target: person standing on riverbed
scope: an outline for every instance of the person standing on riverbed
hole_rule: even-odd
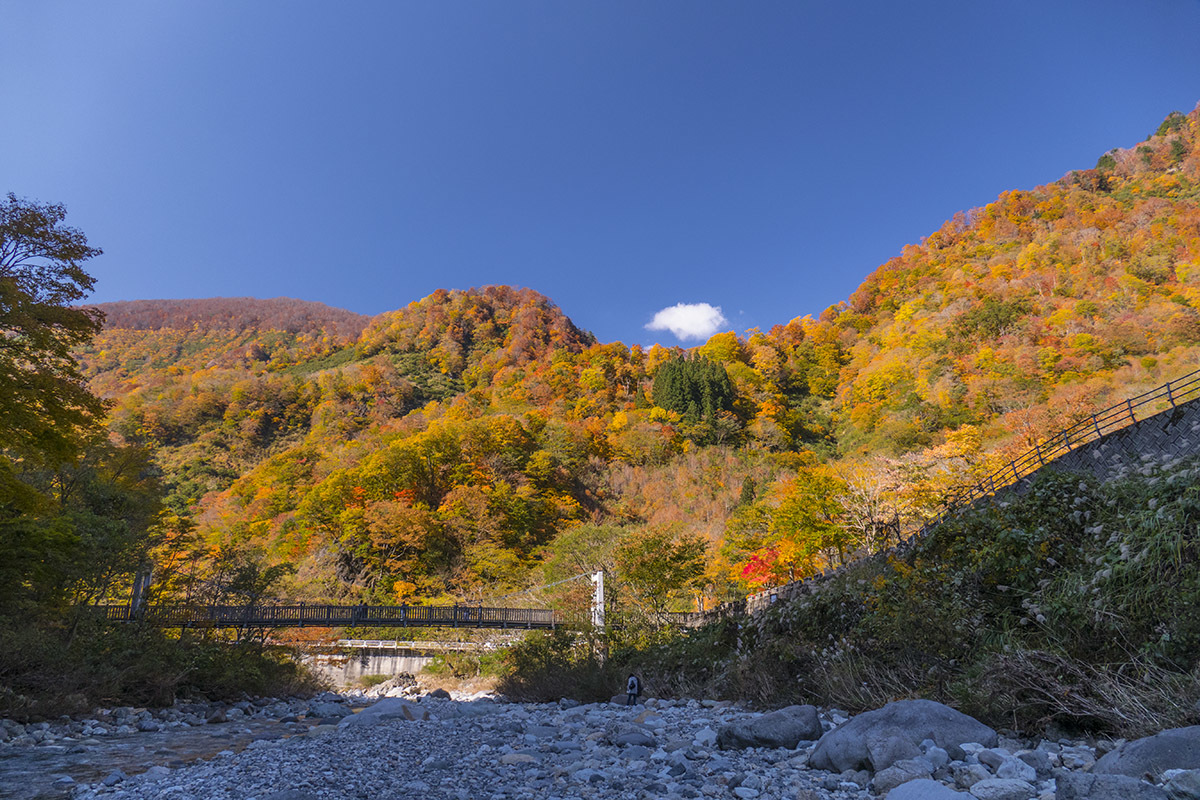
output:
[[[635,674],[630,674],[627,680],[626,690],[627,696],[627,706],[633,706],[637,704],[637,699],[641,692],[641,683],[639,678]]]

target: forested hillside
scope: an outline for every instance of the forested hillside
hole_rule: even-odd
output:
[[[949,426],[996,420],[1013,435],[1028,437],[1129,386],[1156,384],[1194,363],[1200,326],[1200,151],[1197,147],[1197,113],[1170,115],[1147,141],[1131,150],[1115,150],[1101,157],[1095,169],[1074,172],[1055,183],[1029,191],[1008,191],[993,204],[956,216],[919,246],[912,246],[869,276],[844,306],[831,311],[830,323],[842,331],[852,356],[839,381],[838,397],[855,444],[896,449],[928,443],[930,434]]]
[[[66,224],[66,208],[6,194],[0,201],[0,394],[0,715],[26,718],[78,712],[101,702],[170,703],[178,691],[229,697],[246,691],[290,693],[310,690],[315,683],[297,664],[243,640],[250,646],[234,648],[183,632],[173,636],[140,626],[112,626],[88,609],[91,604],[115,597],[128,598],[133,576],[153,565],[167,566],[177,549],[163,537],[191,525],[187,518],[164,518],[161,469],[153,459],[168,460],[105,429],[109,405],[90,391],[75,355],[87,350],[101,329],[103,316],[94,309],[73,307],[95,284],[83,264],[100,254],[81,231]],[[232,580],[192,581],[193,588],[217,590],[223,598],[245,598],[259,575],[269,577],[271,568],[243,561],[244,569]],[[165,362],[179,357],[189,348],[178,346],[173,354],[154,344],[139,354],[126,351],[112,363],[131,365],[130,381],[153,379],[145,353]],[[210,340],[210,355],[227,355],[229,335]],[[175,345],[189,344],[187,336],[176,336]],[[219,553],[203,565],[222,562]]]
[[[717,334],[695,350],[599,343],[533,290],[502,287],[440,292],[373,319],[298,301],[149,301],[108,305],[105,331],[79,353],[95,391],[114,400],[111,428],[123,441],[152,449],[170,494],[164,580],[230,559],[290,567],[278,590],[304,597],[393,601],[443,597],[482,598],[607,564],[630,601],[714,601],[889,543],[933,512],[945,490],[1092,411],[1200,366],[1200,114],[1170,115],[1147,141],[1039,188],[1007,192],[986,207],[964,212],[869,275],[847,302],[767,330]],[[644,578],[655,557],[683,566],[672,585],[650,585]]]

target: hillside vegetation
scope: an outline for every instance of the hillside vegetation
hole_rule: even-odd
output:
[[[150,301],[99,307],[109,315],[104,332],[78,351],[93,388],[114,401],[111,428],[123,442],[151,449],[169,492],[161,589],[187,593],[189,574],[224,574],[200,568],[230,559],[279,567],[277,590],[297,597],[398,602],[451,597],[478,600],[601,566],[613,568],[624,601],[650,602],[636,577],[651,544],[689,566],[659,599],[685,607],[714,602],[893,543],[934,512],[945,493],[1080,417],[1200,366],[1200,114],[1171,114],[1147,141],[1036,189],[1007,192],[990,205],[961,214],[872,273],[846,302],[766,331],[718,334],[695,350],[599,343],[533,290],[502,287],[442,291],[371,320],[299,301]],[[688,560],[699,541],[704,558]]]
[[[609,632],[607,661],[558,634],[527,639],[510,654],[503,690],[529,700],[551,701],[562,695],[601,700],[632,670],[642,675],[657,696],[737,698],[767,707],[806,702],[863,712],[902,697],[927,697],[949,703],[997,727],[1056,737],[1086,733],[1137,737],[1200,722],[1200,571],[1200,492],[1197,488],[1198,459],[1156,459],[1106,482],[1048,471],[1040,474],[1027,493],[950,518],[907,548],[883,557],[863,559],[754,616],[726,618],[685,636],[649,638],[624,631]]]

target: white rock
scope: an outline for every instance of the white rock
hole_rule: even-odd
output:
[[[948,752],[944,749],[934,745],[923,749],[924,756],[930,763],[933,770],[939,769],[948,765],[950,761]]]
[[[1031,800],[1036,793],[1034,786],[1024,780],[993,778],[986,780],[980,781],[971,786],[969,791],[972,795],[980,800]]]
[[[430,720],[430,715],[429,711],[407,701],[394,698],[384,698],[361,712],[343,718],[338,724],[339,728],[367,725],[375,725],[386,720]]]
[[[508,765],[512,765],[526,763],[536,763],[537,759],[528,754],[514,752],[503,755],[500,759],[500,763]]]
[[[717,740],[717,732],[709,726],[706,726],[698,732],[692,740],[693,745],[697,747],[710,748],[715,747]]]
[[[1015,757],[1007,757],[996,770],[996,774],[997,778],[1022,780],[1031,783],[1035,782],[1037,777],[1036,768]]]

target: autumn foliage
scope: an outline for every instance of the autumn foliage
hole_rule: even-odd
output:
[[[1147,141],[1042,187],[1006,192],[989,205],[960,214],[871,273],[845,303],[767,330],[717,334],[689,355],[678,348],[605,345],[575,326],[551,301],[532,290],[498,286],[439,292],[371,320],[300,301],[167,301],[103,306],[108,326],[80,355],[95,391],[115,401],[111,429],[126,441],[151,447],[168,483],[172,511],[193,519],[208,543],[252,543],[270,559],[299,565],[285,591],[313,598],[481,598],[540,582],[569,532],[584,524],[615,525],[625,537],[608,564],[633,576],[639,567],[615,556],[664,528],[705,542],[704,577],[688,581],[689,591],[710,603],[887,546],[934,513],[943,494],[1092,411],[1197,368],[1200,354],[1200,114],[1172,114]]]

